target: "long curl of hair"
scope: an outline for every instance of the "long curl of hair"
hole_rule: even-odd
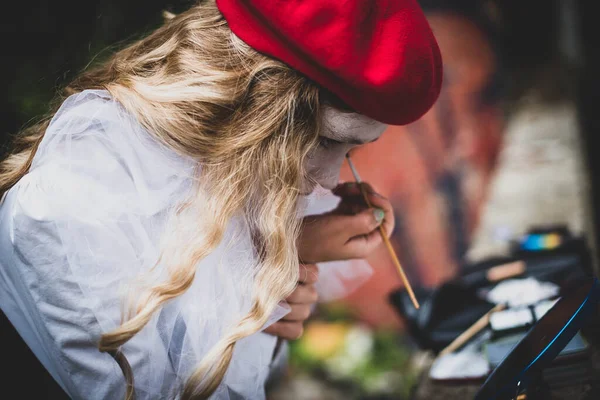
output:
[[[165,23],[146,37],[121,49],[106,62],[83,73],[64,89],[58,100],[87,89],[105,89],[159,141],[179,153],[196,159],[200,164],[198,180],[210,194],[203,205],[211,219],[203,223],[207,230],[198,240],[189,242],[181,252],[187,255],[184,260],[168,267],[168,280],[148,289],[129,316],[125,318],[119,328],[102,336],[98,345],[100,351],[111,353],[120,364],[128,385],[127,398],[134,398],[133,374],[126,359],[119,349],[143,328],[162,304],[185,293],[194,280],[196,265],[220,243],[227,225],[234,214],[243,212],[249,222],[260,264],[254,278],[255,291],[250,311],[206,355],[185,383],[180,393],[182,399],[207,399],[220,384],[229,365],[236,342],[260,330],[279,302],[293,291],[298,280],[298,257],[296,244],[300,223],[297,213],[297,205],[303,180],[307,178],[304,168],[306,159],[317,144],[321,125],[321,110],[329,95],[310,80],[282,63],[258,53],[234,35],[212,0],[204,0],[179,15],[167,14]],[[27,173],[49,122],[50,117],[16,136],[12,153],[0,163],[0,195],[7,191]]]

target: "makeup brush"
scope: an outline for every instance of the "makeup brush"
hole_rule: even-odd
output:
[[[406,289],[415,308],[419,309],[419,304],[415,296],[411,286],[406,276],[395,252],[388,238],[388,236],[382,223],[379,227],[380,233],[395,266]],[[349,154],[346,155],[348,165],[349,165],[353,175],[360,188],[361,192],[368,207],[372,207],[369,201],[365,188],[351,159]]]

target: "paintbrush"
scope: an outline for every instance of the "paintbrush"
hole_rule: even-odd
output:
[[[489,325],[490,321],[490,317],[492,313],[504,310],[506,306],[502,304],[498,304],[490,310],[471,326],[456,338],[445,348],[440,352],[438,356],[442,356],[453,352],[464,345],[476,335]]]
[[[406,289],[415,308],[419,309],[419,304],[415,296],[411,286],[406,276],[395,252],[389,240],[388,235],[382,223],[379,227],[380,233],[395,266]],[[349,154],[347,154],[346,157],[351,170],[357,183],[360,188],[361,192],[368,207],[372,207],[367,194],[365,188],[355,167],[353,164]]]

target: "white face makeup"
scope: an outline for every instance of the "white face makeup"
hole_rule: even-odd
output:
[[[328,107],[324,111],[324,129],[321,135],[318,147],[307,161],[307,172],[310,178],[320,185],[327,189],[332,189],[338,184],[340,171],[346,155],[353,148],[377,140],[388,126],[360,114],[343,112]],[[315,185],[307,182],[304,194],[311,193]]]

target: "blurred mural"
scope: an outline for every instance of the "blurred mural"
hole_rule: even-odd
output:
[[[413,286],[434,287],[456,276],[466,264],[507,254],[510,241],[537,227],[564,225],[575,234],[592,234],[590,223],[590,191],[574,95],[576,51],[577,42],[572,31],[573,10],[560,1],[544,9],[533,7],[529,14],[548,17],[541,24],[555,27],[545,32],[549,36],[542,42],[535,32],[529,37],[517,36],[524,31],[509,32],[501,19],[510,17],[515,11],[501,2],[422,0],[423,5],[440,45],[444,62],[444,85],[439,100],[422,119],[405,127],[393,127],[378,141],[356,151],[353,158],[362,177],[393,202],[397,219],[392,241]],[[403,323],[388,302],[389,293],[401,286],[401,282],[385,248],[369,259],[376,275],[343,302],[371,326],[398,328]],[[511,48],[515,40],[537,40],[538,49],[525,56],[518,47]],[[345,180],[353,180],[349,169],[345,167],[342,176]],[[562,30],[561,40],[551,37]]]
[[[440,46],[444,63],[444,83],[439,99],[431,110],[420,120],[405,127],[390,127],[380,140],[355,151],[353,158],[362,177],[393,202],[397,220],[392,239],[402,264],[414,285],[435,286],[455,276],[466,253],[479,220],[501,145],[505,122],[504,114],[501,106],[501,72],[491,37],[470,11],[477,7],[472,2],[469,8],[441,9],[431,6],[427,14]],[[345,301],[357,311],[366,322],[380,326],[398,326],[399,320],[387,300],[387,295],[401,284],[386,249],[382,249],[369,260],[376,272],[374,277]],[[345,169],[341,178],[351,180],[350,170]]]

